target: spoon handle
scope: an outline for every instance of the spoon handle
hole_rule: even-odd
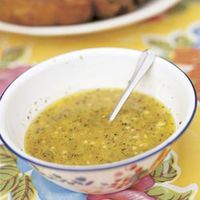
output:
[[[113,121],[116,117],[122,107],[132,92],[133,90],[137,85],[146,72],[147,72],[152,65],[154,61],[156,56],[155,55],[152,51],[148,50],[145,50],[140,57],[137,63],[136,68],[132,76],[126,89],[124,93],[120,99],[113,112],[110,116],[109,119],[109,121]]]

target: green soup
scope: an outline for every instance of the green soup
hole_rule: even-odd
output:
[[[132,157],[153,148],[161,143],[169,137],[175,130],[175,124],[172,116],[169,111],[161,102],[150,96],[136,92],[132,94],[116,118],[112,123],[108,119],[110,114],[113,110],[123,91],[119,89],[98,89],[77,93],[59,100],[48,107],[32,122],[27,131],[25,142],[25,148],[27,153],[40,159],[51,162],[69,165],[90,165],[108,163]]]

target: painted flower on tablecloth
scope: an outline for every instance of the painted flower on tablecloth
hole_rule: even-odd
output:
[[[156,36],[154,35],[145,37],[145,42],[148,46],[156,51],[158,55],[160,55],[170,60],[171,60],[178,65],[181,69],[185,71],[192,80],[196,89],[199,101],[200,99],[200,35],[199,37],[200,24],[195,26],[195,28],[189,28],[190,32],[188,33],[181,31],[173,33],[167,36]]]
[[[8,48],[4,50],[0,56],[0,95],[1,95],[8,85],[20,75],[28,69],[30,68],[30,65],[25,63],[28,60],[30,52],[30,48],[24,47],[15,47],[13,48]]]

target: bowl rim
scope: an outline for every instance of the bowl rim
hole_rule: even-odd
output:
[[[34,157],[29,155],[24,151],[20,150],[20,148],[16,149],[9,144],[4,136],[0,133],[0,138],[7,148],[16,155],[24,160],[25,160],[34,165],[37,165],[41,167],[57,170],[66,171],[72,171],[76,172],[87,171],[97,171],[115,168],[121,167],[127,165],[141,161],[158,153],[165,149],[179,138],[186,130],[189,126],[193,119],[196,111],[198,102],[195,88],[192,82],[186,73],[181,69],[174,63],[173,63],[167,59],[157,56],[157,58],[169,63],[177,70],[185,77],[192,89],[194,99],[192,112],[184,127],[180,130],[178,129],[166,140],[160,144],[153,148],[147,151],[136,156],[132,157],[122,160],[110,163],[95,165],[83,166],[85,165],[66,165],[54,163],[47,162]],[[60,61],[64,58],[72,56],[75,54],[87,53],[107,51],[111,52],[115,51],[116,52],[123,51],[123,52],[127,51],[127,53],[133,53],[137,54],[142,52],[141,51],[132,49],[122,48],[115,48],[108,47],[104,48],[94,48],[84,49],[63,54],[57,56],[46,60],[40,63],[23,73],[19,76],[12,82],[8,86],[0,97],[0,102],[1,103],[4,96],[12,85],[20,79],[24,77],[28,74],[35,70],[36,72],[38,67],[40,68],[40,65],[47,65],[49,62],[52,63],[56,60]],[[173,135],[177,135],[174,138]],[[0,104],[0,108],[2,105]]]

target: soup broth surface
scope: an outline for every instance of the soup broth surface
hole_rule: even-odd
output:
[[[135,92],[131,95],[114,121],[110,122],[108,119],[115,106],[123,92],[121,89],[97,89],[73,94],[57,101],[49,106],[43,112],[42,111],[30,125],[27,131],[25,141],[25,149],[28,154],[43,160],[55,163],[70,165],[91,165],[109,163],[132,157],[155,147],[167,139],[175,130],[175,124],[172,116],[169,110],[160,102],[154,98],[143,93]]]

